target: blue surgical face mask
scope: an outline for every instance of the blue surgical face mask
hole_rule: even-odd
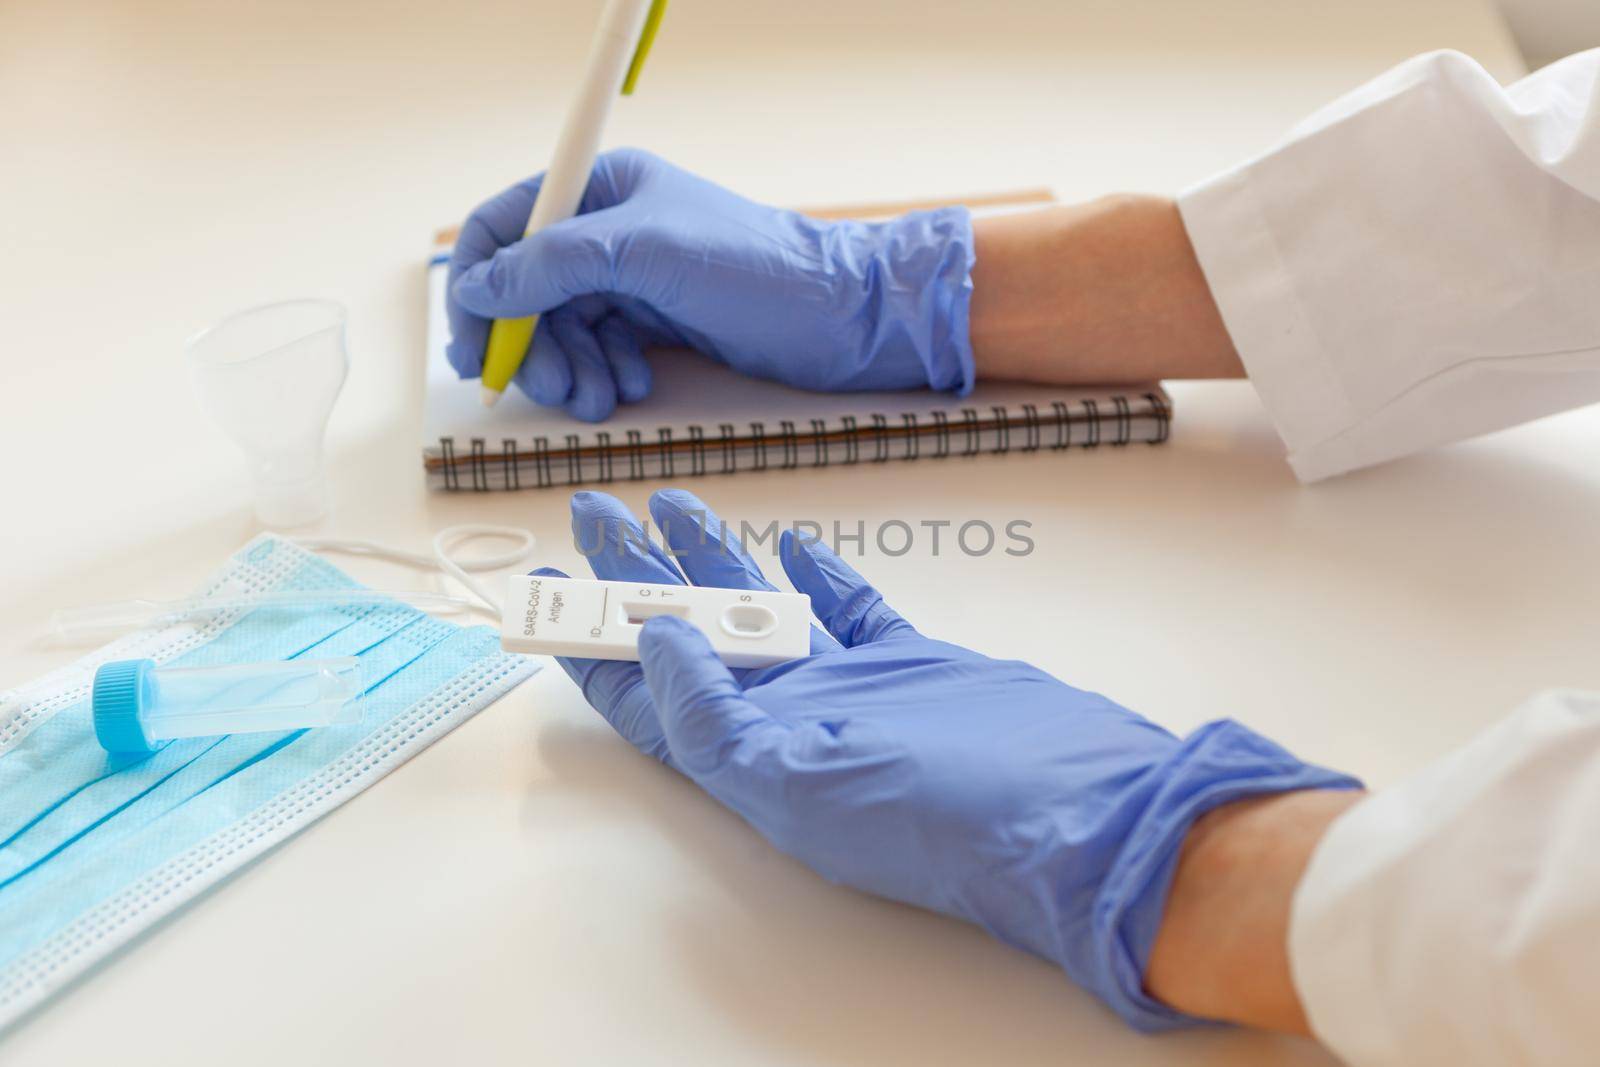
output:
[[[134,936],[252,859],[350,798],[537,670],[537,662],[502,653],[492,627],[463,629],[396,604],[357,607],[261,608],[130,636],[62,671],[0,697],[0,1031]],[[100,747],[93,730],[88,688],[94,667],[105,660],[147,657],[172,666],[206,666],[303,657],[359,656],[368,690],[360,723],[323,729],[178,740],[143,758],[111,757]],[[234,596],[277,590],[342,588],[357,584],[334,567],[286,541],[265,534],[240,551],[206,587],[207,595]]]

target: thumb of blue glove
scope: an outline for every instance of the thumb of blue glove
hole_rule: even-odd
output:
[[[749,701],[727,667],[718,659],[702,633],[684,620],[669,615],[648,621],[640,638],[641,664],[649,691],[661,716],[663,734],[677,766],[692,777],[715,774],[735,759],[735,747],[747,757],[770,750],[785,739],[780,724]]]

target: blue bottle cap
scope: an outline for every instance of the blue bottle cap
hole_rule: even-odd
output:
[[[108,661],[96,669],[92,689],[93,722],[97,739],[104,749],[113,754],[147,755],[155,750],[142,728],[141,711],[150,697],[149,673],[156,665],[152,659]]]

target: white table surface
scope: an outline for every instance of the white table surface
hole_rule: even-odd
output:
[[[340,533],[422,547],[436,527],[469,520],[530,524],[555,564],[576,570],[563,494],[428,495],[418,462],[422,263],[429,232],[538,164],[573,76],[593,5],[545,3],[85,3],[0,6],[0,438],[6,469],[0,488],[0,685],[25,681],[68,658],[34,642],[56,605],[184,591],[254,532],[237,457],[194,404],[179,355],[184,336],[235,308],[301,294],[349,304],[354,367],[329,437]],[[1228,1032],[1137,1038],[1045,964],[992,942],[974,928],[827,885],[611,733],[554,667],[134,946],[0,1042],[7,1065],[359,1063],[1326,1063],[1310,1044]],[[1600,598],[1593,534],[1600,525],[1600,412],[1577,413],[1307,489],[1296,486],[1248,384],[1179,385],[1176,434],[1168,447],[708,479],[693,486],[733,518],[1030,520],[1038,550],[1028,558],[869,554],[860,565],[924,629],[1106,692],[1179,731],[1230,714],[1320,761],[1391,781],[1551,683],[1600,686],[1591,608]],[[1497,17],[1478,0],[1014,3],[677,2],[634,99],[617,111],[611,142],[643,144],[761,199],[804,204],[1053,184],[1065,199],[1122,189],[1172,191],[1266,145],[1296,116],[1413,52],[1452,45],[1512,78],[1520,64]],[[355,562],[357,575],[401,586],[421,577]],[[1032,616],[1022,604],[1055,589],[1054,606]]]

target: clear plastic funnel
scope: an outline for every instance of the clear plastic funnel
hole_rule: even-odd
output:
[[[348,372],[344,307],[334,301],[306,299],[266,305],[234,314],[192,338],[185,347],[202,403],[216,422],[245,453],[251,465],[257,516],[266,527],[299,527],[323,517],[329,508],[322,447],[327,421]]]

